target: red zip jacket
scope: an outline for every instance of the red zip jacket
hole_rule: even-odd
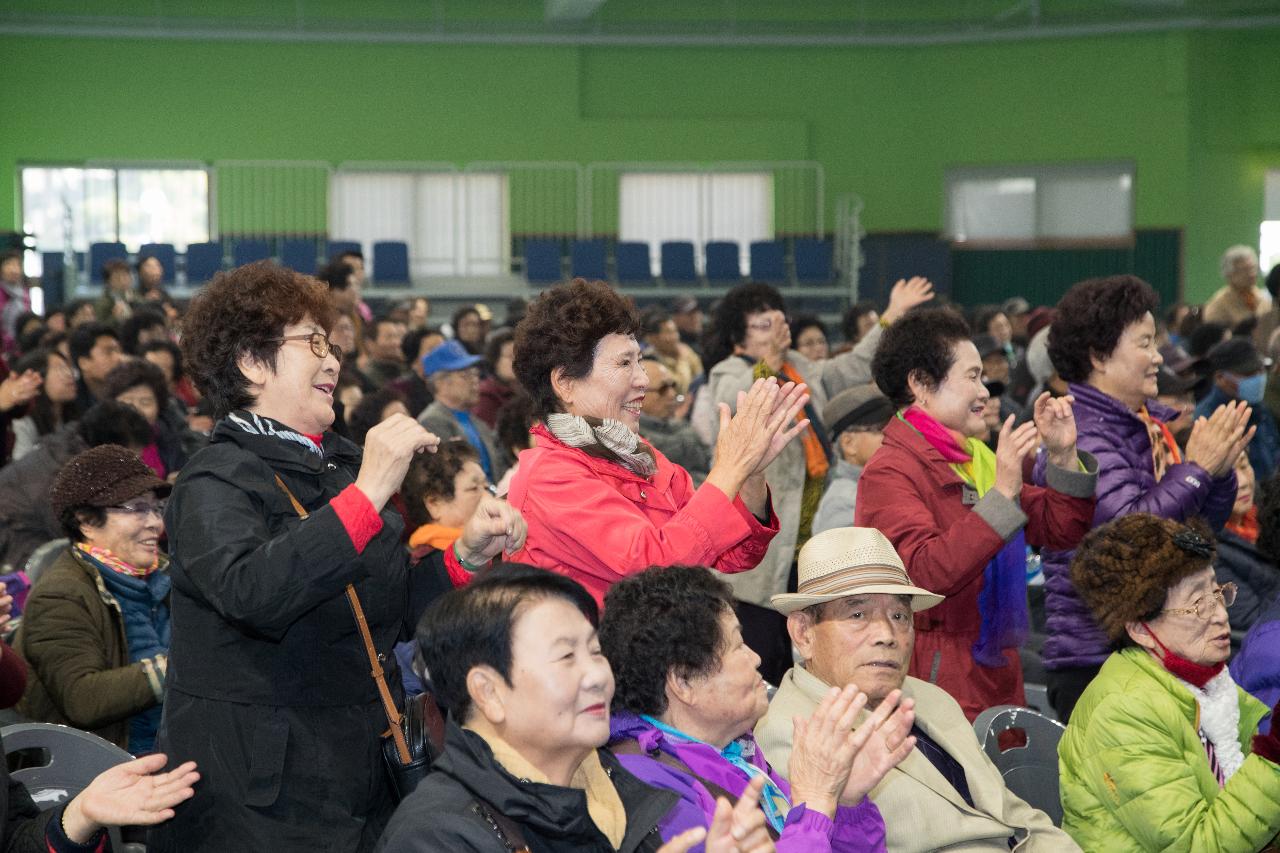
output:
[[[534,426],[535,447],[520,453],[518,469],[510,485],[508,501],[522,513],[528,525],[526,545],[513,559],[554,570],[580,581],[601,604],[612,583],[654,565],[701,565],[729,573],[747,571],[759,564],[779,526],[770,500],[768,526],[762,524],[737,497],[731,502],[720,489],[708,483],[695,490],[689,474],[653,448],[658,471],[648,480],[613,462],[593,457],[556,439],[544,425]]]

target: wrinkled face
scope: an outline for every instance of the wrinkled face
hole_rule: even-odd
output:
[[[154,426],[159,416],[159,404],[151,387],[145,384],[135,386],[122,392],[115,397],[116,401],[130,406],[139,412],[146,420],[150,424]]]
[[[936,388],[931,389],[913,382],[911,386],[918,405],[945,427],[964,436],[980,436],[986,428],[984,409],[990,394],[982,382],[982,364],[976,348],[971,341],[964,339],[955,342],[952,346],[953,362],[947,374]]]
[[[69,363],[57,355],[51,355],[48,360],[47,367],[44,375],[43,392],[53,403],[62,404],[69,403],[76,398],[77,392],[74,375]]]
[[[659,362],[645,359],[642,363],[648,379],[648,386],[642,407],[644,413],[664,420],[673,417],[677,406],[678,387],[669,369]]]
[[[829,352],[828,341],[821,328],[815,326],[811,326],[802,330],[795,342],[795,348],[805,357],[815,361],[822,360],[828,357]]]
[[[498,357],[494,367],[494,374],[501,381],[512,385],[517,381],[513,370],[514,341],[506,341],[500,348]]]
[[[103,335],[97,338],[93,347],[87,356],[82,356],[78,361],[78,367],[83,377],[88,381],[99,382],[105,379],[108,373],[121,362],[124,353],[117,339],[111,336]]]
[[[392,362],[402,362],[403,354],[400,348],[400,343],[407,331],[407,327],[403,323],[382,322],[377,325],[377,334],[371,346],[371,354],[375,359]]]
[[[757,361],[779,352],[785,352],[792,344],[789,325],[785,314],[782,310],[773,309],[765,311],[746,314],[745,331],[742,343],[737,346],[736,350]]]
[[[908,597],[877,593],[851,596],[820,605],[821,618],[817,622],[809,612],[793,613],[789,618],[789,629],[808,670],[829,685],[840,687],[853,683],[869,696],[868,707],[874,707],[895,689],[900,688],[906,675],[914,643],[913,616]]]
[[[723,730],[732,738],[750,731],[768,709],[767,687],[758,669],[762,659],[743,641],[740,623],[732,610],[726,608],[719,617],[721,636],[720,656],[717,668],[709,675],[696,676],[688,680],[696,699],[691,704],[694,710],[703,720],[702,728],[713,731]]]
[[[431,376],[435,395],[441,403],[455,410],[469,409],[478,401],[481,370],[477,366],[451,371],[438,371]]]
[[[1122,333],[1113,352],[1105,359],[1094,358],[1089,383],[1136,410],[1148,399],[1158,395],[1158,375],[1163,359],[1158,349],[1154,319],[1148,311],[1143,318],[1127,326]]]
[[[559,597],[536,600],[520,608],[512,630],[512,665],[510,685],[500,684],[498,689],[509,714],[501,728],[502,737],[536,766],[544,766],[547,757],[587,751],[603,746],[609,738],[609,707],[614,691],[613,674],[599,644],[595,629],[577,608]]]
[[[591,371],[584,379],[565,379],[565,391],[569,396],[561,396],[561,402],[568,413],[579,416],[618,420],[635,432],[639,431],[639,417],[649,384],[649,380],[640,357],[640,347],[634,337],[611,332],[599,341],[596,348]]]
[[[151,350],[144,354],[145,360],[159,368],[163,374],[168,385],[172,386],[175,366],[172,353],[165,350]]]
[[[454,478],[454,497],[450,499],[427,498],[425,502],[427,510],[435,522],[445,526],[461,528],[469,520],[486,491],[487,479],[481,466],[473,461],[467,461]]]
[[[242,359],[241,369],[250,379],[251,391],[257,398],[249,410],[275,419],[304,434],[317,435],[326,431],[334,421],[333,401],[340,364],[332,352],[322,358],[315,355],[307,340],[290,340],[278,344],[274,371],[264,364],[256,365],[251,376]],[[326,331],[308,316],[301,321],[287,326],[282,330],[280,338]]]
[[[1259,273],[1259,266],[1256,256],[1236,257],[1231,267],[1226,280],[1233,287],[1240,290],[1247,290],[1256,287]]]
[[[163,266],[157,258],[151,257],[144,261],[138,268],[138,276],[141,287],[144,291],[150,288],[157,287],[161,284],[163,278],[164,272]]]
[[[106,522],[97,527],[81,523],[81,530],[86,542],[97,547],[105,548],[121,559],[135,567],[149,567],[154,565],[158,557],[160,536],[163,532],[163,503],[156,498],[154,493],[149,492],[125,502],[119,507],[106,509]]]
[[[1233,509],[1233,514],[1242,514],[1247,512],[1253,507],[1256,482],[1255,473],[1246,453],[1241,453],[1236,462],[1234,468],[1237,478],[1238,485],[1236,497]]]
[[[680,341],[679,332],[674,320],[669,319],[661,324],[657,333],[648,336],[648,340],[658,352],[669,357],[676,357],[679,353],[679,345]]]
[[[1189,609],[1198,605],[1201,616],[1186,612],[1164,612],[1147,624],[1167,649],[1200,665],[1211,666],[1227,660],[1230,655],[1230,629],[1228,612],[1224,604],[1214,595],[1219,587],[1212,568],[1208,567],[1183,579],[1168,592],[1164,607],[1164,611]]]
[[[996,341],[1002,345],[1006,345],[1010,343],[1012,339],[1012,326],[1009,320],[1005,314],[1002,312],[996,314],[988,320],[987,333],[993,337]]]

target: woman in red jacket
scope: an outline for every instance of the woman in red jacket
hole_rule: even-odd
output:
[[[948,597],[942,605],[915,615],[916,639],[909,673],[946,689],[972,719],[985,708],[1000,704],[1026,704],[1018,648],[1025,639],[1028,625],[1025,577],[1026,545],[1071,547],[1090,529],[1097,465],[1090,455],[1076,452],[1076,429],[1069,396],[1052,400],[1047,392],[1034,401],[1034,421],[1014,429],[1012,416],[1003,425],[995,452],[975,437],[985,432],[982,411],[989,395],[982,381],[982,363],[964,320],[952,310],[938,309],[912,313],[886,330],[872,364],[876,383],[900,410],[885,430],[884,443],[863,470],[854,524],[881,529],[901,555],[913,579]],[[1044,450],[1034,464],[1034,485],[1023,481],[1041,442]]]
[[[600,603],[612,582],[653,565],[704,565],[726,572],[748,571],[758,564],[779,527],[762,473],[787,443],[808,426],[808,419],[795,420],[808,398],[805,386],[760,379],[740,398],[735,416],[723,405],[714,464],[703,485],[695,490],[689,474],[639,437],[639,414],[649,384],[635,336],[640,324],[631,303],[604,283],[577,279],[570,285],[549,289],[532,305],[516,330],[514,367],[541,420],[532,430],[536,446],[523,452],[507,497],[529,524],[525,548],[512,558],[561,572],[582,583]]]

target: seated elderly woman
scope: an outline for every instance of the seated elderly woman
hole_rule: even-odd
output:
[[[942,604],[915,614],[916,638],[909,674],[941,687],[954,697],[971,720],[988,707],[1004,704],[1026,705],[1018,649],[1027,633],[1026,546],[1072,547],[1089,528],[1097,466],[1091,456],[1077,454],[1070,399],[1041,394],[1034,406],[1034,421],[1015,428],[1012,416],[1003,423],[995,452],[979,439],[987,427],[982,416],[990,394],[983,382],[982,362],[963,318],[949,309],[915,311],[886,330],[872,362],[876,383],[900,411],[886,426],[883,443],[861,473],[854,524],[881,530],[901,557],[911,578],[947,598]],[[1042,441],[1045,449],[1028,483],[1024,467]]]
[[[1127,275],[1081,281],[1060,299],[1048,339],[1049,354],[1058,375],[1067,382],[1078,431],[1078,446],[1098,459],[1097,501],[1091,527],[1137,511],[1179,521],[1198,516],[1219,530],[1231,512],[1237,485],[1232,465],[1253,434],[1246,427],[1251,411],[1244,403],[1219,407],[1210,418],[1196,420],[1183,452],[1168,427],[1179,412],[1157,402],[1160,356],[1153,313],[1158,299],[1149,284]],[[1072,549],[1055,545],[1042,551],[1046,599],[1047,637],[1042,653],[1046,668],[1049,700],[1061,720],[1068,721],[1075,701],[1110,653],[1108,641],[1073,588],[1069,571]]]
[[[865,725],[852,729],[868,698],[852,686],[831,690],[808,721],[798,717],[787,779],[773,770],[753,738],[752,729],[768,708],[767,688],[757,669],[761,658],[743,643],[730,586],[706,569],[694,567],[656,567],[618,583],[607,594],[599,641],[616,677],[610,747],[627,769],[650,784],[675,792],[681,799],[659,826],[666,838],[711,819],[717,795],[739,796],[753,778],[766,779],[762,808],[779,851],[859,851],[885,849],[885,828],[878,809],[865,795],[913,749],[911,701],[899,707],[897,691],[880,704]]]
[[[1215,552],[1210,531],[1200,522],[1185,524],[1139,512],[1108,523],[1087,535],[1071,563],[1071,580],[1116,650],[1080,698],[1059,748],[1063,828],[1086,850],[1207,851],[1256,851],[1268,848],[1280,830],[1280,741],[1275,734],[1258,734],[1258,725],[1268,708],[1237,686],[1225,665],[1230,652],[1228,608],[1236,598],[1233,584],[1218,585],[1213,566]]]
[[[71,544],[38,579],[28,598],[14,648],[30,662],[33,674],[18,710],[30,719],[87,729],[138,755],[154,751],[165,687],[170,631],[168,560],[159,553],[164,501],[170,489],[132,450],[107,443],[79,453],[61,469],[50,490],[50,502]]]
[[[519,559],[569,575],[582,583],[600,602],[611,583],[652,565],[700,564],[726,572],[744,572],[758,565],[778,528],[763,471],[809,422],[794,420],[808,400],[804,385],[761,380],[750,386],[732,419],[723,411],[713,467],[702,486],[694,490],[690,475],[637,435],[641,406],[649,385],[636,338],[639,322],[631,303],[604,283],[580,280],[548,290],[531,305],[516,331],[515,370],[542,420],[533,430],[537,446],[520,454],[520,468],[510,484],[509,499],[528,522],[528,539]]]
[[[504,564],[438,600],[424,615],[416,636],[437,697],[448,710],[444,749],[431,774],[400,804],[378,846],[379,853],[449,853],[462,850],[501,853],[519,849],[603,853],[659,850],[661,842],[655,829],[677,800],[672,793],[642,784],[606,749],[615,681],[596,634],[597,610],[594,599],[580,584],[559,574],[520,564]],[[731,838],[725,838],[725,821],[713,829],[707,850],[772,850],[757,803],[758,785],[733,809]],[[660,853],[687,849],[696,832],[660,849]]]

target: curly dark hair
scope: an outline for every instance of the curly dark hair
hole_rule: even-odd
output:
[[[168,353],[173,363],[172,380],[175,384],[181,381],[185,375],[181,349],[177,344],[169,339],[149,341],[139,347],[139,356],[145,359],[148,353],[162,351]]]
[[[389,387],[383,387],[363,395],[358,403],[346,414],[349,436],[356,444],[363,445],[369,431],[383,420],[383,412],[388,406],[397,401],[405,403],[404,395]]]
[[[159,309],[144,306],[140,306],[120,325],[120,339],[122,347],[127,354],[136,356],[141,354],[139,350],[139,338],[144,331],[148,331],[158,328],[167,330],[167,322],[164,315]]]
[[[907,381],[913,377],[930,389],[936,388],[945,378],[954,363],[954,347],[957,342],[970,340],[970,328],[962,316],[951,308],[933,308],[910,312],[885,330],[872,360],[872,371],[877,386],[899,408],[910,405],[914,400]]]
[[[581,379],[590,376],[598,343],[609,334],[635,336],[640,326],[633,304],[604,282],[576,278],[569,284],[551,288],[543,292],[530,306],[515,331],[514,371],[518,379],[533,400],[535,415],[541,419],[562,409],[551,383],[552,372],[560,368],[568,378]]]
[[[669,672],[681,677],[707,676],[718,671],[725,644],[718,617],[735,606],[731,587],[707,568],[685,566],[653,567],[614,584],[606,595],[600,629],[601,647],[616,676],[613,709],[657,716],[667,711],[665,684]]]
[[[148,361],[137,358],[131,358],[122,361],[108,373],[104,381],[106,399],[113,399],[133,388],[145,385],[153,391],[159,412],[164,412],[169,400],[169,392],[163,372],[159,367]]]
[[[433,520],[425,506],[427,498],[450,500],[455,496],[455,480],[468,461],[479,463],[479,454],[465,439],[457,438],[442,442],[436,452],[415,456],[402,487],[402,495],[412,515],[411,521],[420,526]]]
[[[1072,286],[1057,304],[1055,318],[1049,334],[1048,349],[1051,362],[1061,378],[1068,382],[1082,383],[1087,381],[1093,369],[1092,358],[1107,358],[1113,353],[1124,330],[1130,325],[1141,320],[1149,312],[1154,315],[1158,309],[1158,296],[1148,283],[1132,274],[1084,280]]]
[[[1164,607],[1169,590],[1185,578],[1213,564],[1215,550],[1213,533],[1203,521],[1194,518],[1185,524],[1145,513],[1134,513],[1111,521],[1089,532],[1076,550],[1070,566],[1070,580],[1116,649],[1134,645],[1126,630],[1126,623],[1154,620]],[[1188,542],[1180,546],[1174,537]]]
[[[335,315],[326,286],[316,279],[263,260],[219,274],[194,297],[183,320],[182,350],[187,368],[198,390],[212,402],[217,419],[234,410],[254,404],[248,381],[238,366],[239,357],[246,354],[274,370],[279,344],[276,340],[286,326],[309,317],[326,331],[331,330]]]
[[[498,411],[495,430],[501,450],[514,453],[531,447],[530,429],[536,420],[533,410],[533,401],[522,389],[518,389]]]
[[[713,366],[732,355],[735,347],[745,340],[747,315],[772,310],[786,311],[785,301],[777,289],[770,285],[761,283],[748,283],[734,287],[715,305],[711,317],[711,322],[704,335],[704,365]]]
[[[829,338],[828,328],[817,315],[807,313],[792,317],[790,324],[790,329],[793,342],[798,340],[802,333],[809,328],[817,328],[822,332],[823,336]]]
[[[426,611],[417,627],[416,638],[423,662],[430,674],[435,695],[455,722],[463,724],[468,720],[472,704],[466,684],[468,673],[477,666],[491,666],[510,686],[513,658],[512,637],[516,623],[524,611],[541,601],[558,598],[577,608],[593,626],[599,624],[596,602],[580,584],[564,575],[521,563],[503,563],[479,575],[468,585],[451,591],[437,599]]]

